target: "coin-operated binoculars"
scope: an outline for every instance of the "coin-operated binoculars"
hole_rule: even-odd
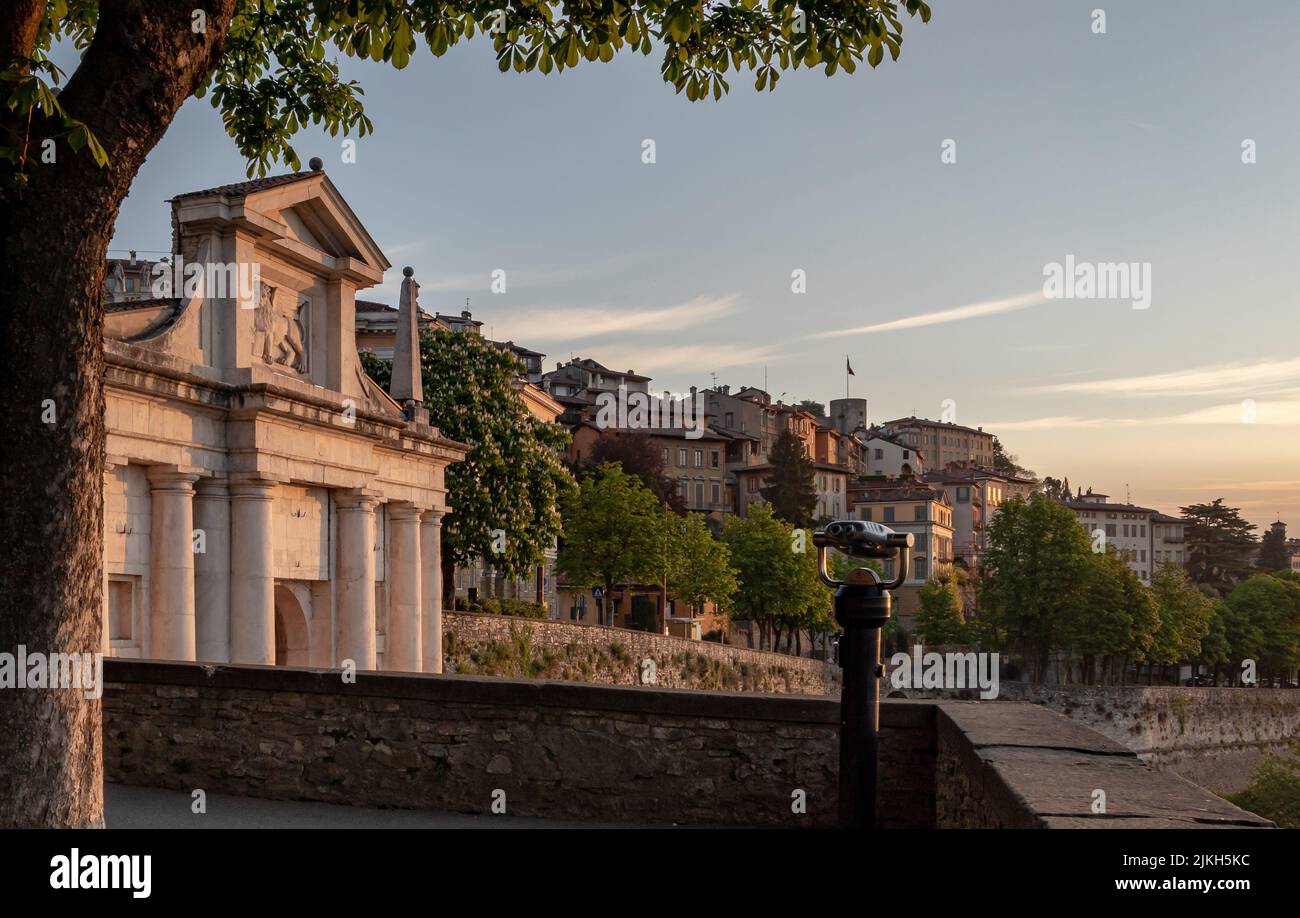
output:
[[[821,580],[834,590],[834,617],[844,631],[840,643],[840,662],[843,675],[840,716],[839,782],[839,819],[841,827],[874,829],[879,719],[879,678],[884,674],[880,663],[881,628],[890,617],[891,599],[889,591],[901,585],[907,577],[913,536],[870,521],[844,520],[833,522],[812,536],[818,552],[818,569]],[[871,568],[855,568],[843,582],[831,578],[827,566],[827,548],[833,548],[853,558],[898,559],[895,578],[886,585]]]

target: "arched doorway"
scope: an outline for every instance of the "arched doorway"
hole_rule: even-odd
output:
[[[298,600],[289,589],[281,585],[277,585],[274,592],[275,608],[275,665],[304,666],[309,664],[308,650],[309,638],[306,617]]]

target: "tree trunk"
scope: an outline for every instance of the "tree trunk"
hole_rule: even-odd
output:
[[[191,31],[191,6],[156,0],[103,0],[94,40],[59,98],[68,115],[86,123],[110,157],[104,169],[58,140],[55,163],[41,162],[41,139],[55,131],[38,117],[32,119],[26,187],[0,200],[0,245],[6,277],[0,319],[0,378],[5,379],[5,397],[0,400],[0,647],[0,652],[100,652],[102,648],[102,504],[105,449],[102,340],[105,258],[119,207],[144,159],[215,60],[233,12],[234,0],[209,1],[205,33]],[[103,825],[101,705],[80,690],[0,690],[0,825],[61,827]],[[42,16],[44,4],[22,2],[0,27],[0,46],[14,53],[31,53],[31,15]],[[4,131],[13,136],[13,113],[5,113]]]

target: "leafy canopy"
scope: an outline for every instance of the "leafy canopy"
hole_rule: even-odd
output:
[[[361,84],[341,77],[338,56],[385,62],[398,69],[406,67],[422,43],[439,58],[462,41],[481,34],[491,40],[500,71],[552,73],[578,66],[580,62],[611,61],[616,53],[659,54],[662,78],[692,101],[720,97],[730,89],[728,74],[743,71],[753,76],[756,90],[773,90],[783,70],[820,67],[827,76],[854,72],[864,59],[873,69],[888,55],[897,60],[902,44],[902,12],[928,22],[932,10],[923,0],[765,0],[557,0],[240,0],[226,36],[223,53],[197,94],[209,96],[249,164],[249,174],[265,174],[276,160],[301,168],[291,137],[308,123],[323,127],[331,134],[369,134],[374,126],[364,112]],[[28,87],[9,96],[9,107],[50,106],[58,74],[44,67],[53,42],[67,40],[84,50],[92,40],[99,14],[99,0],[53,0],[41,24],[31,58],[9,64],[8,74],[29,74]],[[83,126],[66,125],[70,141],[98,148]]]
[[[457,566],[467,566],[479,557],[510,577],[524,576],[540,564],[560,533],[560,501],[575,486],[557,453],[567,445],[567,434],[555,425],[542,422],[529,413],[514,385],[522,366],[512,354],[474,334],[435,329],[421,335],[420,349],[425,406],[442,434],[470,446],[465,461],[449,465],[444,475],[451,511],[444,520],[442,545]],[[387,388],[392,363],[361,351],[363,366],[379,384]]]

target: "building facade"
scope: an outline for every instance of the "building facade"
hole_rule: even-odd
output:
[[[953,559],[953,509],[942,489],[921,483],[907,483],[894,487],[874,488],[860,494],[853,505],[853,516],[858,519],[878,522],[894,531],[911,533],[914,538],[907,580],[894,594],[899,615],[907,622],[916,609],[918,591],[928,580],[942,578],[951,571]],[[894,559],[884,562],[886,580],[894,576]]]
[[[105,651],[113,655],[177,660],[337,667],[351,661],[359,670],[442,671],[440,529],[446,507],[444,469],[465,456],[465,446],[442,436],[423,409],[419,391],[385,392],[362,372],[355,342],[355,293],[379,283],[390,264],[316,162],[314,170],[183,194],[171,200],[174,234],[171,265],[199,265],[200,290],[177,282],[168,295],[110,305],[105,324],[107,460],[105,479]],[[403,307],[413,339],[418,285],[409,276],[403,286]]]
[[[1110,503],[1107,495],[1088,491],[1077,499],[1064,502],[1092,539],[1095,546],[1113,547],[1131,570],[1145,583],[1149,585],[1155,561],[1155,542],[1153,517],[1162,516],[1158,511],[1129,504]]]
[[[894,420],[880,425],[880,432],[899,443],[905,444],[924,453],[932,468],[942,468],[951,463],[963,463],[992,468],[994,463],[993,435],[980,428],[970,428],[947,422],[939,422],[913,416]]]

